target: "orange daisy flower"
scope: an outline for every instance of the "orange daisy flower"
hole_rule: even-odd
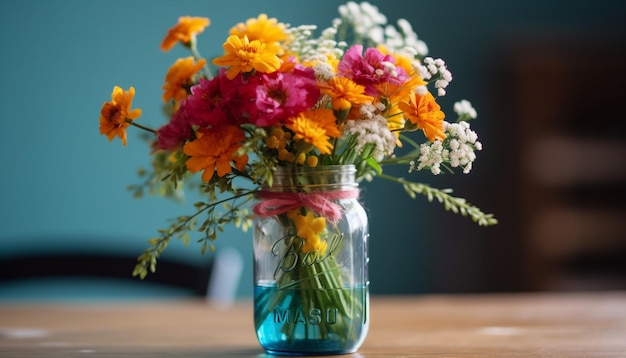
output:
[[[165,78],[165,83],[162,88],[165,92],[163,94],[163,101],[166,102],[172,99],[176,101],[180,101],[187,97],[188,93],[188,89],[192,83],[193,78],[203,67],[206,63],[206,59],[199,59],[194,65],[194,57],[179,58],[169,69]]]
[[[122,141],[123,146],[126,146],[127,138],[126,128],[131,124],[132,120],[139,118],[141,115],[141,109],[131,109],[132,105],[132,101],[135,94],[134,87],[130,86],[129,91],[124,91],[121,87],[115,86],[112,92],[111,101],[103,103],[100,113],[100,133],[106,136],[111,142],[117,135]]]
[[[319,86],[322,92],[332,98],[332,106],[334,110],[346,110],[351,108],[353,104],[359,104],[370,103],[373,101],[373,97],[364,94],[365,92],[365,86],[359,85],[350,79],[343,77],[334,77],[325,84],[320,84]]]
[[[183,44],[188,46],[191,42],[195,40],[196,35],[202,32],[205,27],[209,26],[210,22],[209,18],[199,17],[182,16],[174,27],[170,28],[167,33],[160,46],[161,50],[168,51],[172,49],[179,41]]]
[[[319,149],[321,154],[330,154],[332,149],[332,145],[329,140],[329,137],[339,137],[341,133],[335,121],[336,119],[331,109],[310,109],[289,120],[289,122],[285,125],[295,133],[293,139],[296,141],[302,140],[310,144]]]
[[[219,66],[230,67],[226,74],[228,79],[233,79],[238,73],[246,73],[254,70],[266,73],[270,73],[279,69],[281,65],[281,61],[277,55],[279,47],[275,46],[271,46],[258,40],[249,41],[247,37],[240,38],[236,35],[231,35],[223,45],[225,52],[224,56],[214,59],[213,63]]]
[[[414,91],[409,94],[409,103],[403,101],[398,103],[399,109],[403,111],[406,118],[413,123],[417,125],[418,129],[422,130],[427,138],[432,142],[436,140],[443,140],[446,136],[443,130],[443,119],[446,117],[444,113],[436,102],[432,94],[429,92],[422,96],[415,93]]]
[[[183,148],[184,153],[190,156],[186,163],[187,169],[191,172],[196,172],[203,171],[202,180],[209,183],[215,172],[221,178],[232,171],[231,163],[232,161],[236,169],[243,171],[248,161],[248,155],[235,156],[235,152],[241,147],[241,143],[246,139],[245,134],[242,130],[235,126],[229,125],[223,125],[206,130],[200,133],[201,135],[196,140],[186,143]]]
[[[405,121],[402,111],[397,105],[401,102],[410,102],[410,94],[413,93],[418,86],[426,85],[426,82],[416,73],[415,73],[400,85],[395,85],[388,83],[379,84],[375,86],[380,96],[386,100],[387,106],[384,115],[387,119],[387,127],[394,133],[397,138],[396,144],[402,148],[402,144],[399,139],[400,131],[398,131],[404,127]]]

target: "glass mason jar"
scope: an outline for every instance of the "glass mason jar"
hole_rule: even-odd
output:
[[[266,351],[273,354],[294,355],[329,355],[355,352],[365,339],[369,327],[368,254],[368,222],[366,212],[358,201],[358,185],[355,180],[355,169],[353,165],[334,165],[311,168],[299,167],[279,167],[274,173],[272,186],[263,188],[259,195],[259,202],[255,208],[257,215],[254,231],[254,319],[258,340]]]

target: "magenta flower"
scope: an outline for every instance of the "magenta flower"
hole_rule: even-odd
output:
[[[157,139],[155,145],[155,149],[161,149],[170,151],[174,151],[180,149],[185,144],[187,140],[194,138],[194,131],[189,121],[190,117],[188,116],[184,100],[180,108],[172,117],[171,121],[157,130]]]
[[[190,119],[190,123],[196,125],[204,127],[215,126],[225,123],[229,123],[237,125],[245,123],[252,123],[256,120],[258,111],[255,105],[256,89],[261,80],[254,76],[247,76],[240,74],[231,80],[226,77],[226,72],[223,68],[217,76],[211,80],[200,79],[199,84],[191,88],[191,93],[187,98],[186,104]]]
[[[227,115],[230,123],[237,125],[248,123],[255,123],[258,116],[258,110],[255,104],[257,95],[257,89],[262,80],[257,76],[252,76],[239,74],[231,80],[225,78],[222,82],[222,92],[224,96],[223,108]]]
[[[375,85],[383,83],[389,83],[395,85],[399,85],[405,82],[409,76],[403,68],[394,65],[395,59],[390,55],[385,55],[374,48],[367,48],[363,56],[363,45],[353,45],[345,54],[338,66],[338,75],[352,79],[356,83],[365,86],[367,95],[376,96],[377,92]]]
[[[189,117],[189,123],[194,125],[203,126],[214,126],[228,121],[228,117],[224,109],[224,101],[226,97],[222,92],[222,87],[221,83],[227,79],[220,72],[220,75],[210,80],[200,78],[199,83],[191,88],[191,93],[186,99],[185,103],[180,106],[185,106]]]
[[[313,69],[297,64],[294,67],[293,72],[282,72],[278,71],[268,74],[262,75],[262,82],[256,89],[256,106],[259,110],[258,117],[254,123],[258,126],[270,126],[279,123],[285,123],[287,119],[296,115],[312,107],[317,101],[321,94],[319,89],[316,84],[315,75]]]

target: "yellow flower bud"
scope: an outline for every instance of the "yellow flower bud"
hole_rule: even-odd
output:
[[[282,161],[287,161],[289,154],[290,154],[294,155],[286,150],[286,149],[282,148],[284,149],[279,149],[278,154],[278,159]]]
[[[319,161],[319,158],[316,156],[315,156],[312,155],[307,158],[306,163],[309,167],[316,167]]]
[[[277,127],[272,130],[272,136],[274,136],[278,139],[283,139],[285,134],[285,132],[279,127]]]
[[[279,139],[275,136],[273,135],[268,137],[267,136],[266,143],[267,147],[270,148],[277,149],[280,143]]]
[[[296,163],[300,165],[304,164],[306,159],[306,155],[303,153],[299,153],[296,159]]]

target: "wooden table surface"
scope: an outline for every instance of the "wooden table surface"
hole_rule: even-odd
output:
[[[373,297],[371,303],[371,323],[368,337],[358,353],[342,357],[607,357],[626,357],[626,292],[607,292],[601,293],[470,295],[442,295]],[[229,307],[219,307],[203,301],[154,301],[47,304],[0,304],[0,357],[266,357],[256,340],[252,322],[252,305],[250,301],[238,302]]]

